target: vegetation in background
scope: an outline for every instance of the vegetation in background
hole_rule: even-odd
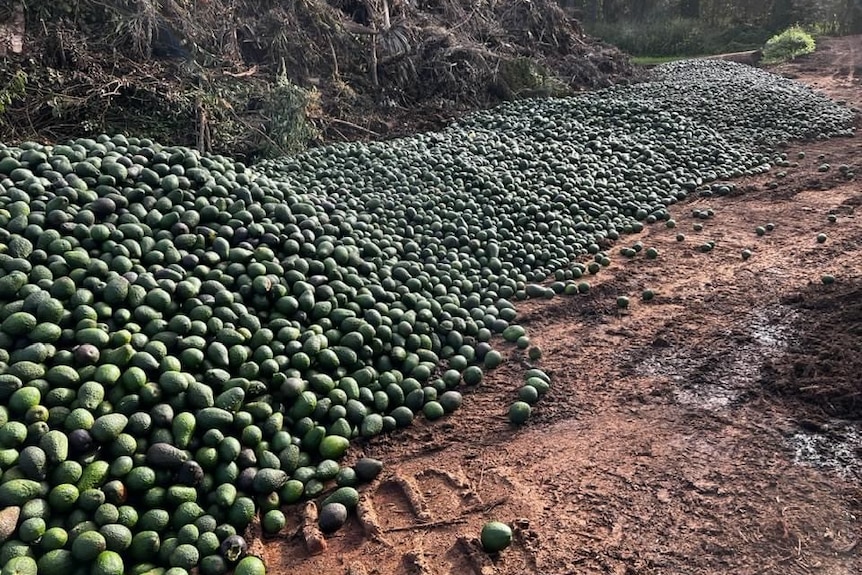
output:
[[[676,56],[632,56],[632,62],[637,65],[650,67],[686,59],[686,57]]]
[[[770,35],[769,30],[753,25],[742,25],[735,28],[717,28],[701,20],[690,18],[674,17],[667,20],[653,19],[642,22],[625,21],[621,22],[597,22],[589,25],[589,32],[619,47],[627,53],[638,56],[694,56],[724,52],[733,52],[753,49],[761,46]]]
[[[818,34],[829,35],[862,33],[862,0],[639,0],[633,1],[611,0],[561,0],[562,4],[576,17],[581,19],[586,31],[637,56],[700,55],[714,53],[740,51],[759,48],[772,36],[794,25],[799,25]]]
[[[799,26],[793,26],[774,36],[767,41],[763,49],[763,62],[769,64],[777,63],[791,60],[799,56],[811,53],[815,50],[815,41],[813,37]]]

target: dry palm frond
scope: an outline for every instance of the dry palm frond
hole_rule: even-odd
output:
[[[394,58],[405,55],[412,50],[411,34],[411,30],[403,24],[399,24],[381,32],[379,36],[379,46],[381,53],[381,59]]]
[[[109,10],[110,17],[114,22],[114,27],[109,37],[116,48],[127,48],[133,57],[148,58],[152,53],[153,42],[158,32],[159,22],[159,6],[157,0],[137,0],[127,8],[122,7],[121,3],[105,4],[105,8]]]

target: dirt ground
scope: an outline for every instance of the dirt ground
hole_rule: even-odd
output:
[[[363,490],[362,510],[383,528],[376,536],[355,517],[332,537],[323,553],[310,555],[292,523],[282,536],[255,543],[273,573],[370,575],[611,574],[853,574],[862,572],[862,395],[862,216],[862,135],[854,138],[794,144],[785,151],[794,165],[766,176],[738,181],[731,196],[693,199],[672,207],[676,229],[657,224],[613,247],[613,264],[593,279],[590,294],[524,303],[520,318],[544,354],[537,364],[553,377],[553,386],[525,427],[514,429],[504,415],[521,384],[526,357],[514,348],[503,348],[509,360],[466,397],[458,414],[431,424],[419,420],[409,429],[356,446],[353,453],[377,457],[387,463],[381,478]],[[776,69],[853,106],[862,107],[862,37],[824,40],[816,54]],[[505,521],[515,528],[514,544],[494,558],[478,551],[476,539],[485,520]],[[622,258],[617,248],[639,241],[660,251],[658,259]],[[615,303],[620,294],[631,297],[631,307],[622,314]],[[713,209],[710,219],[694,219],[691,211]],[[645,287],[656,291],[652,302],[640,299]],[[754,228],[769,223],[775,228],[759,237]],[[703,253],[698,248],[711,239],[716,248]],[[841,164],[858,174],[853,180],[841,172]],[[835,276],[833,285],[821,282],[823,274]],[[744,262],[742,249],[753,252]]]

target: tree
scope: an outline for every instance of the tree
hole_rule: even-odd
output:
[[[679,13],[681,17],[697,19],[701,17],[701,11],[700,0],[681,0],[679,7]]]
[[[629,4],[630,8],[629,17],[635,20],[641,21],[645,19],[655,7],[656,2],[653,0],[631,0]]]
[[[600,21],[602,0],[559,0],[560,5],[564,8],[572,11],[576,14],[578,18],[585,22],[596,22]]]
[[[846,0],[845,12],[846,16],[844,20],[846,29],[841,31],[845,33],[853,34],[862,33],[862,0]]]
[[[625,8],[625,4],[619,0],[601,0],[600,4],[601,4],[602,19],[606,22],[616,22],[624,17]]]
[[[793,0],[775,0],[772,5],[769,21],[770,28],[777,31],[782,30],[794,24],[795,19],[794,6]]]

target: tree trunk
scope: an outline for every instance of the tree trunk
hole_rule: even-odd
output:
[[[391,26],[389,5],[387,0],[383,0],[382,5],[383,3],[383,15],[384,31],[388,31]]]
[[[649,18],[655,7],[656,2],[652,0],[634,0],[630,2],[630,17],[635,20],[642,21]]]
[[[585,19],[590,22],[596,22],[601,21],[602,11],[602,0],[586,0],[583,5],[585,9]]]
[[[846,0],[846,15],[843,33],[852,34],[858,34],[862,33],[862,0]]]
[[[770,26],[775,32],[779,32],[794,24],[794,8],[792,0],[774,0],[770,16]]]
[[[372,26],[376,32],[371,37],[370,71],[372,82],[375,88],[379,87],[378,70],[378,52],[377,50],[379,34],[377,33],[376,24]]]
[[[700,18],[701,13],[700,0],[682,0],[680,3],[680,16],[684,18],[689,18],[696,19]]]
[[[618,0],[602,0],[601,4],[602,20],[606,22],[615,22],[619,20],[623,11],[619,5]]]
[[[23,3],[19,1],[13,2],[9,13],[11,16],[6,22],[0,22],[0,57],[5,57],[8,53],[19,54],[23,52],[25,31],[25,16]]]

